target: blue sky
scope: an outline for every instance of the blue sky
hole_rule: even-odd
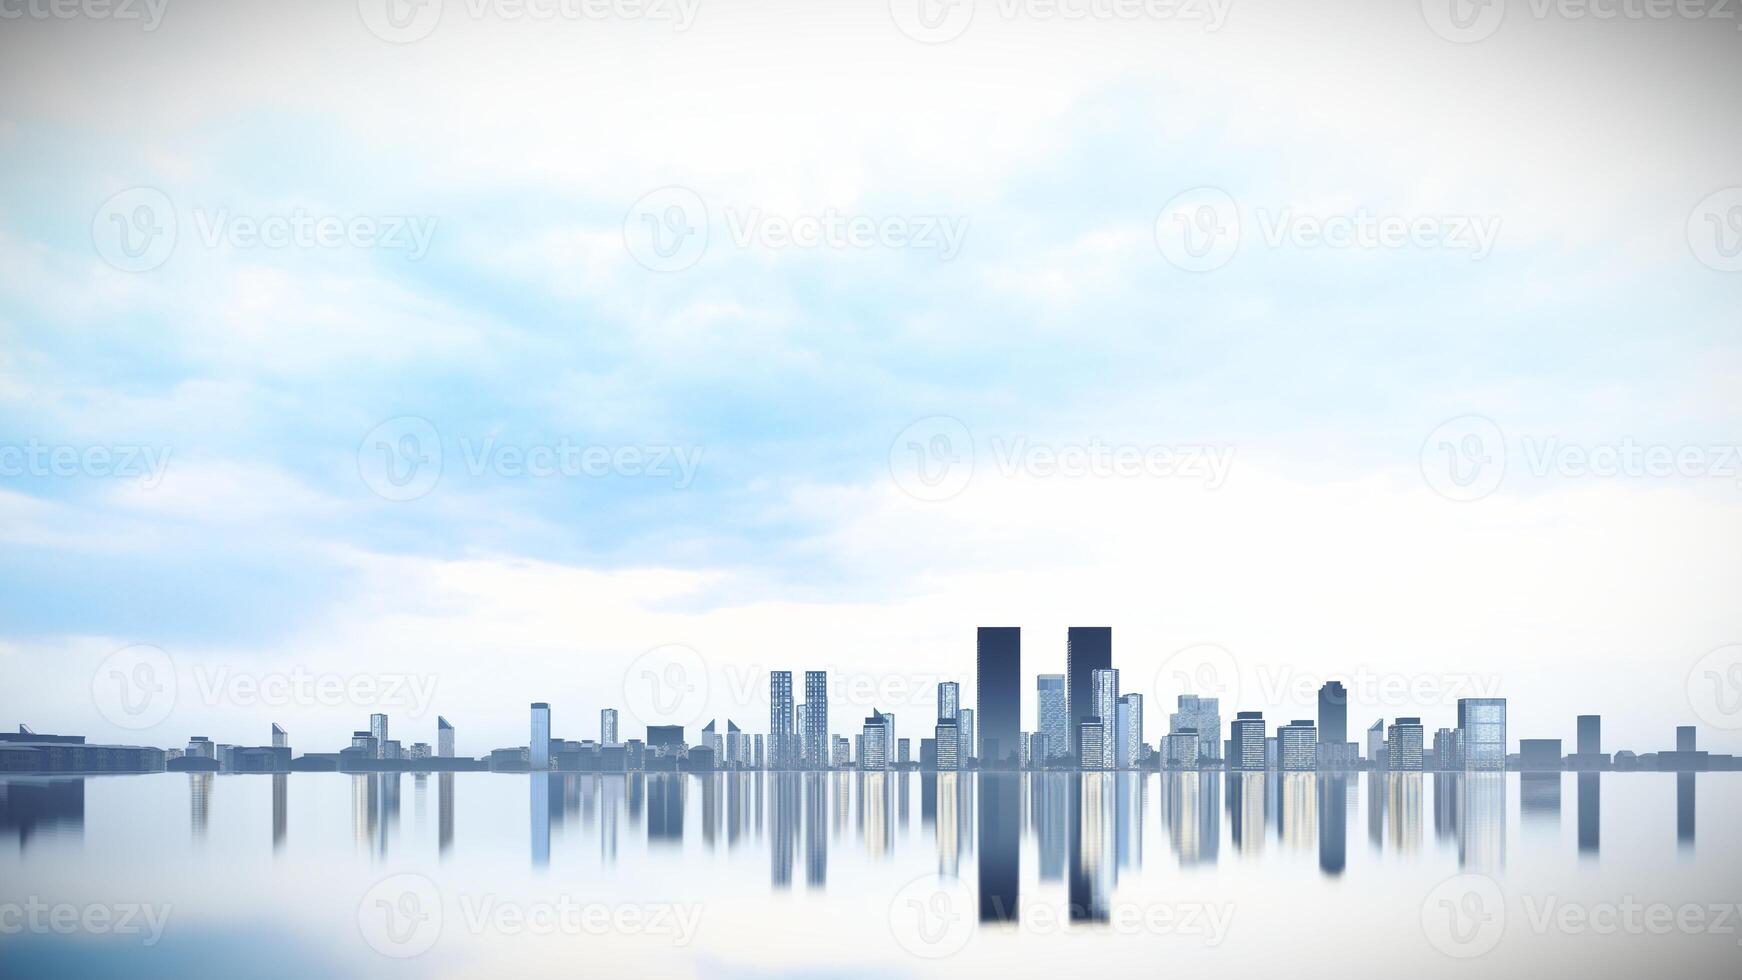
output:
[[[980,12],[961,38],[927,46],[902,35],[885,4],[705,4],[689,31],[638,21],[532,24],[450,10],[428,38],[390,45],[366,30],[356,4],[175,4],[155,31],[99,19],[8,24],[1,123],[0,446],[145,447],[170,454],[160,480],[24,472],[0,477],[1,722],[173,745],[196,733],[242,742],[279,716],[319,749],[359,724],[369,705],[247,705],[195,694],[198,670],[434,675],[439,710],[488,747],[521,738],[523,702],[545,698],[585,738],[642,650],[682,642],[713,671],[709,712],[763,728],[762,692],[733,678],[771,667],[971,682],[973,626],[1024,625],[1028,674],[1061,669],[1066,625],[1111,622],[1127,689],[1147,692],[1151,740],[1164,731],[1168,655],[1209,642],[1233,653],[1242,697],[1280,718],[1302,713],[1278,681],[1362,669],[1401,679],[1503,676],[1523,733],[1570,737],[1574,710],[1605,710],[1620,742],[1650,750],[1698,715],[1686,688],[1706,653],[1739,642],[1738,475],[1592,476],[1528,466],[1540,445],[1694,447],[1712,470],[1742,438],[1737,396],[1739,279],[1689,243],[1711,196],[1742,184],[1742,140],[1717,92],[1736,90],[1738,35],[1709,23],[1612,24],[1513,17],[1490,39],[1459,45],[1435,35],[1415,8],[1240,3],[1219,32],[1180,22],[1066,23]],[[1012,446],[1220,447],[1235,461],[1222,485],[1178,474],[1071,478],[997,464]],[[740,246],[731,223],[831,213],[917,230],[945,218],[967,229],[958,255],[882,242],[861,248]],[[695,478],[467,473],[463,459],[484,444],[695,453]],[[134,643],[166,650],[184,688],[168,718],[142,733],[113,727],[90,692],[106,655]],[[1478,501],[1447,501],[1423,475],[1424,445],[1443,423],[1474,415],[1506,433],[1506,479]],[[1219,269],[1186,272],[1157,243],[1157,216],[1178,193],[1208,186],[1227,192],[1240,214],[1239,250]],[[1454,234],[1464,221],[1493,223],[1492,251],[1270,244],[1265,228],[1367,215]],[[444,466],[439,484],[414,500],[385,500],[359,473],[368,433],[409,416],[434,428]],[[209,227],[295,214],[431,228],[426,253],[367,245],[256,247]],[[645,269],[630,244],[646,194],[675,185],[705,203],[709,245],[687,269]],[[948,501],[916,500],[899,467],[904,430],[938,416],[960,421],[974,441],[972,481]],[[133,187],[158,191],[174,211],[175,250],[144,272],[105,262],[106,203]],[[1351,712],[1451,724],[1448,705],[1403,703]],[[923,693],[897,715],[917,736]]]

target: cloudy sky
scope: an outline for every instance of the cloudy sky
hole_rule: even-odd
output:
[[[1742,127],[1742,22],[1724,16],[1596,19],[1552,4],[1165,3],[647,0],[642,3],[133,1],[0,21],[0,639],[0,724],[170,746],[196,735],[257,744],[278,720],[300,750],[329,750],[384,708],[402,740],[432,740],[436,713],[455,721],[463,754],[526,741],[525,703],[551,701],[557,735],[596,738],[599,707],[623,707],[627,735],[663,711],[766,729],[766,670],[828,668],[839,678],[832,728],[850,734],[873,706],[896,711],[902,736],[920,737],[938,677],[972,681],[975,626],[1022,625],[1025,675],[1062,670],[1068,625],[1111,624],[1123,689],[1146,695],[1150,741],[1189,677],[1274,720],[1311,716],[1311,690],[1329,676],[1352,681],[1351,727],[1402,714],[1450,726],[1460,694],[1511,697],[1513,737],[1573,737],[1574,713],[1602,712],[1609,748],[1667,748],[1674,724],[1700,724],[1706,746],[1742,752]]]

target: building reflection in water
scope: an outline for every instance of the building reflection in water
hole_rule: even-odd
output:
[[[214,776],[209,773],[189,773],[189,780],[191,837],[197,842],[203,841],[207,833]]]
[[[955,772],[936,773],[937,812],[935,822],[935,834],[939,873],[952,877],[959,877],[961,829],[959,775]]]
[[[550,853],[552,794],[552,782],[556,777],[550,773],[536,772],[529,774],[529,801],[531,860],[535,867],[548,866]]]
[[[1215,864],[1219,853],[1221,800],[1221,772],[1205,770],[1168,772],[1162,773],[1160,779],[1162,802],[1160,809],[1173,851],[1182,865]]]
[[[1071,775],[1061,772],[1044,772],[1031,777],[1035,823],[1039,849],[1039,874],[1042,881],[1064,881],[1067,869],[1071,835],[1070,818],[1073,795]]]
[[[1459,865],[1469,869],[1499,871],[1505,864],[1507,774],[1503,772],[1466,772],[1462,777],[1459,829]]]
[[[646,775],[646,813],[648,841],[650,845],[681,844],[684,830],[686,775],[674,773],[652,773]]]
[[[1389,794],[1385,791],[1385,777],[1389,774],[1381,771],[1371,771],[1366,774],[1365,789],[1367,800],[1368,834],[1369,842],[1375,851],[1383,851]]]
[[[1421,827],[1423,782],[1420,772],[1388,772],[1386,782],[1389,837],[1392,848],[1401,854],[1412,854],[1418,850],[1422,833]]]
[[[778,889],[787,889],[791,887],[794,866],[799,843],[801,819],[802,776],[794,772],[774,772],[769,775],[769,791],[772,796],[769,806],[771,825],[769,835],[772,885]]]
[[[1311,851],[1318,845],[1318,811],[1317,774],[1309,772],[1286,772],[1279,776],[1279,833],[1283,845],[1287,850]]]
[[[0,834],[16,837],[20,848],[26,848],[38,835],[50,838],[83,839],[85,800],[85,779],[77,778],[0,777]]]
[[[1340,773],[1319,775],[1317,782],[1318,816],[1318,858],[1321,872],[1330,877],[1340,876],[1346,867],[1347,808],[1348,804],[1348,777]]]
[[[275,774],[271,776],[272,782],[272,833],[273,849],[275,853],[280,852],[286,843],[288,814],[287,810],[288,774]]]
[[[1695,843],[1696,777],[1691,771],[1676,774],[1676,793],[1677,835],[1678,847],[1685,852],[1692,852]]]
[[[1459,833],[1460,803],[1462,787],[1461,775],[1453,772],[1437,772],[1433,774],[1434,794],[1434,823],[1436,840],[1453,846],[1460,838]]]
[[[438,852],[444,857],[451,851],[453,841],[454,819],[454,773],[443,773],[438,775]]]
[[[1546,833],[1558,831],[1561,815],[1562,775],[1558,772],[1522,773],[1520,777],[1520,805],[1521,823],[1528,829],[1534,826]]]
[[[1600,852],[1601,794],[1600,774],[1593,772],[1579,773],[1577,780],[1578,834],[1578,850],[1580,854],[1595,857]]]
[[[1109,831],[1115,812],[1114,774],[1095,772],[1071,774],[1075,800],[1072,808],[1069,895],[1069,916],[1072,921],[1104,922],[1108,919],[1112,882],[1116,862],[1113,835]]]
[[[1265,774],[1258,772],[1228,772],[1227,803],[1231,842],[1236,851],[1256,854],[1262,851],[1265,832],[1265,780]]]
[[[1019,862],[1022,815],[1022,777],[1016,773],[985,773],[978,776],[979,789],[977,854],[978,858],[979,920],[983,922],[1015,922],[1019,920]]]
[[[820,888],[826,886],[828,849],[827,819],[829,810],[826,798],[828,783],[823,772],[806,772],[804,778],[806,877],[807,887]]]
[[[866,772],[861,774],[859,782],[860,803],[859,814],[862,836],[868,853],[874,856],[887,857],[892,850],[891,825],[893,817],[892,810],[891,787],[886,772]]]

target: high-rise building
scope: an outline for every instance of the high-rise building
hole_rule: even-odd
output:
[[[1114,763],[1115,767],[1123,770],[1137,767],[1141,760],[1143,745],[1143,699],[1141,693],[1124,694],[1119,698],[1116,711],[1117,732]]]
[[[1389,728],[1387,743],[1387,767],[1394,771],[1423,771],[1423,759],[1424,728],[1419,717],[1399,717]]]
[[[889,760],[889,727],[884,716],[874,709],[872,715],[866,718],[863,724],[860,745],[859,768],[863,770],[887,770]]]
[[[1466,698],[1458,700],[1458,724],[1466,770],[1487,771],[1505,771],[1507,759],[1507,706],[1505,698]]]
[[[388,716],[384,713],[373,713],[370,717],[370,732],[375,741],[376,758],[380,758],[380,752],[388,739]]]
[[[805,703],[806,709],[804,733],[806,754],[810,764],[818,768],[828,768],[831,757],[828,720],[828,684],[826,671],[805,671]]]
[[[945,681],[938,684],[937,697],[938,706],[937,719],[957,719],[960,706],[959,699],[959,682]]]
[[[1344,685],[1337,681],[1328,681],[1320,687],[1318,694],[1318,718],[1317,739],[1320,744],[1340,747],[1347,743],[1347,717],[1348,697]]]
[[[1382,770],[1386,769],[1385,731],[1383,719],[1376,719],[1368,729],[1366,735],[1368,758],[1374,769]]]
[[[1081,768],[1087,770],[1101,770],[1107,768],[1104,763],[1106,746],[1105,727],[1098,716],[1091,716],[1078,725],[1077,756]]]
[[[279,725],[275,722],[271,726],[271,746],[274,748],[284,748],[288,747],[288,741],[287,732]]]
[[[1092,675],[1095,670],[1111,669],[1111,627],[1069,627],[1067,634],[1067,667],[1066,710],[1074,749],[1081,744],[1078,739],[1083,721],[1096,716],[1093,704]],[[1109,716],[1106,723],[1111,724],[1113,719]]]
[[[836,768],[844,768],[850,765],[851,759],[851,742],[845,736],[835,736],[832,740],[831,765]]]
[[[1463,769],[1463,763],[1460,742],[1456,730],[1442,727],[1436,731],[1433,741],[1433,752],[1436,771],[1454,771]]]
[[[976,693],[979,756],[982,769],[1017,769],[1020,763],[1020,688],[1021,682],[1020,627],[982,627],[977,630]]]
[[[794,764],[795,720],[791,671],[771,671],[770,678],[770,724],[769,741],[773,767],[779,769],[791,768]]]
[[[976,712],[970,708],[960,708],[958,712],[958,720],[961,742],[959,749],[959,759],[962,765],[966,766],[967,760],[979,757],[976,724]]]
[[[1053,757],[1061,757],[1070,755],[1069,723],[1066,676],[1061,674],[1042,674],[1037,676],[1036,684],[1038,732],[1044,739],[1042,747],[1047,756],[1035,759],[1036,766],[1043,764]]]
[[[911,764],[912,760],[911,755],[911,738],[899,738],[897,741],[897,755],[896,762],[900,765],[905,766]]]
[[[959,719],[938,719],[935,728],[936,769],[940,771],[954,771],[960,768],[960,749],[962,738],[958,723]]]
[[[454,736],[454,727],[443,716],[438,716],[437,723],[437,745],[436,749],[438,757],[445,758],[453,758],[455,749]]]
[[[1580,755],[1601,755],[1601,720],[1599,715],[1578,715],[1577,720],[1577,750]]]
[[[1166,765],[1173,769],[1196,769],[1200,761],[1199,739],[1196,730],[1186,728],[1169,732],[1166,738]]]
[[[1264,771],[1266,762],[1266,735],[1262,712],[1256,711],[1239,711],[1230,726],[1232,754],[1228,761],[1230,768],[1245,771]]]
[[[1200,753],[1199,761],[1213,764],[1221,760],[1221,721],[1219,711],[1219,698],[1190,695],[1178,695],[1178,710],[1170,715],[1169,734],[1191,733]]]
[[[603,708],[600,713],[601,723],[601,736],[600,740],[602,745],[612,745],[619,744],[619,718],[617,709],[611,708]]]
[[[723,762],[725,758],[724,753],[724,740],[716,728],[715,720],[710,720],[701,730],[701,746],[711,752],[716,762]]]
[[[1101,770],[1112,770],[1116,764],[1117,720],[1119,693],[1119,674],[1117,669],[1107,668],[1094,671],[1091,677],[1091,700],[1093,717],[1100,719],[1103,741],[1100,761],[1093,768]]]
[[[1279,755],[1279,768],[1285,771],[1313,771],[1317,766],[1317,742],[1314,722],[1309,719],[1296,719],[1278,729]]]
[[[533,772],[549,770],[550,731],[550,711],[548,703],[539,702],[531,704],[531,729],[529,747],[529,765]]]
[[[1677,726],[1676,731],[1676,752],[1696,752],[1696,730],[1694,726]]]

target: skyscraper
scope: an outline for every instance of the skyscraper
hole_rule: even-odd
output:
[[[271,726],[271,746],[275,748],[283,748],[288,747],[287,732],[279,725],[274,722]]]
[[[959,683],[952,681],[939,682],[937,694],[938,707],[937,714],[938,720],[958,718],[959,702]]]
[[[828,684],[826,671],[805,671],[806,725],[804,732],[806,753],[811,765],[826,769],[832,756],[829,740],[828,709]]]
[[[1117,706],[1117,734],[1114,763],[1116,768],[1123,769],[1135,768],[1140,764],[1143,745],[1143,699],[1141,694],[1132,693],[1120,696]]]
[[[1043,674],[1037,676],[1037,709],[1038,731],[1044,738],[1042,744],[1046,757],[1034,759],[1036,765],[1041,765],[1055,757],[1067,757],[1071,754],[1070,747],[1066,676],[1061,674]]]
[[[601,725],[601,744],[608,745],[614,745],[619,743],[618,710],[613,708],[605,708],[600,711]]]
[[[958,719],[939,719],[935,727],[935,735],[936,769],[940,771],[954,771],[959,769],[959,752],[962,739],[958,724]]]
[[[1376,719],[1366,732],[1368,758],[1374,768],[1382,770],[1386,768],[1385,732],[1383,719]]]
[[[1262,711],[1239,711],[1230,726],[1232,754],[1229,760],[1229,768],[1246,771],[1261,771],[1265,770],[1266,737]]]
[[[1316,768],[1317,746],[1313,721],[1297,719],[1286,725],[1281,726],[1278,731],[1279,753],[1279,768],[1286,771],[1311,771]],[[1321,706],[1324,700],[1321,691]]]
[[[983,627],[977,630],[976,694],[979,753],[982,768],[1015,769],[1020,765],[1020,627]]]
[[[974,710],[969,708],[960,708],[958,712],[958,720],[961,741],[959,749],[959,757],[961,764],[965,766],[968,759],[977,758],[979,754],[979,744],[977,740],[976,721],[976,714]]]
[[[1328,680],[1318,691],[1318,717],[1317,740],[1321,745],[1334,746],[1338,752],[1347,741],[1347,693],[1342,682]]]
[[[1116,669],[1106,668],[1093,671],[1091,677],[1091,694],[1092,716],[1101,721],[1102,743],[1101,757],[1096,769],[1107,770],[1113,769],[1116,761],[1117,705],[1119,698],[1119,675]]]
[[[1487,771],[1504,771],[1506,767],[1507,745],[1507,707],[1505,698],[1466,698],[1458,700],[1458,728],[1461,734],[1462,748],[1466,770]]]
[[[550,726],[550,712],[548,703],[537,702],[531,704],[531,729],[529,747],[529,766],[535,772],[549,770]]]
[[[1192,734],[1199,753],[1198,762],[1217,763],[1221,758],[1221,721],[1219,711],[1219,698],[1190,695],[1178,695],[1178,710],[1170,715],[1169,734]]]
[[[808,743],[808,711],[807,706],[801,703],[795,707],[795,756],[794,765],[800,768],[808,768],[812,758]]]
[[[773,767],[779,769],[789,768],[793,763],[794,721],[794,706],[791,671],[771,671],[770,678],[770,750]]]
[[[863,725],[860,746],[859,768],[863,770],[886,770],[889,766],[889,726],[884,716],[874,709],[872,715],[866,718]]]
[[[1390,727],[1387,742],[1387,754],[1388,768],[1394,771],[1421,771],[1423,767],[1424,728],[1419,717],[1399,717]]]
[[[384,713],[375,713],[370,715],[370,733],[374,739],[375,757],[380,758],[380,753],[388,739],[388,716]]]
[[[1079,725],[1076,752],[1080,767],[1085,770],[1100,770],[1106,768],[1104,764],[1105,736],[1105,727],[1098,716],[1090,716]]]
[[[437,724],[437,755],[441,758],[452,758],[454,754],[454,739],[455,735],[454,728],[444,717],[438,715]]]
[[[1077,746],[1082,723],[1095,715],[1092,688],[1092,677],[1094,670],[1111,669],[1111,627],[1069,627],[1067,634],[1067,670],[1066,709],[1073,748]],[[1108,718],[1106,724],[1111,725],[1114,719]]]

